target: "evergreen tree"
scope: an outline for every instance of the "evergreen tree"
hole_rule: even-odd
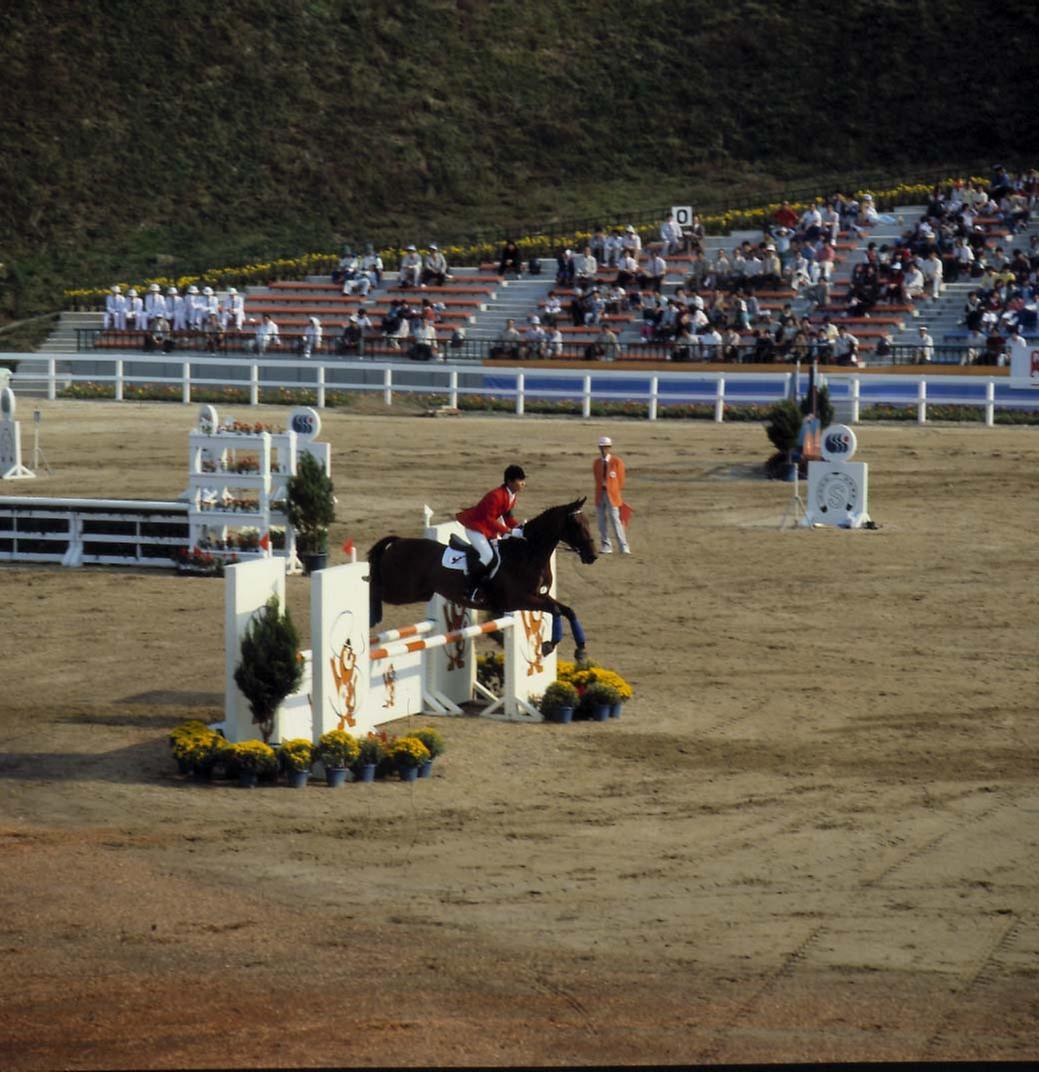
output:
[[[274,715],[280,704],[300,686],[303,674],[302,664],[298,657],[299,637],[288,611],[280,613],[278,596],[272,596],[250,621],[242,641],[240,662],[234,673],[235,682],[249,702],[254,722],[259,725],[264,741],[268,741],[273,730]]]

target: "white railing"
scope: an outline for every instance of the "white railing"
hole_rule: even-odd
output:
[[[397,393],[441,396],[449,407],[457,407],[462,395],[509,399],[516,414],[523,414],[531,399],[578,401],[582,417],[590,418],[594,403],[621,402],[644,404],[648,420],[659,419],[662,407],[703,403],[712,407],[714,421],[724,421],[726,407],[771,403],[791,395],[795,372],[701,371],[692,366],[676,372],[617,370],[601,364],[595,370],[423,363],[289,358],[274,356],[203,356],[177,357],[104,352],[90,355],[9,354],[46,370],[16,372],[12,387],[43,385],[50,400],[67,386],[88,382],[111,385],[116,400],[125,400],[128,386],[172,386],[182,403],[191,403],[199,390],[241,387],[246,392],[249,405],[259,405],[263,390],[311,390],[319,408],[325,408],[329,391],[382,393],[384,404],[391,406]],[[915,407],[918,423],[926,423],[928,405],[961,405],[983,407],[985,423],[992,426],[996,408],[1039,408],[1038,392],[1011,389],[1007,376],[984,377],[911,373],[896,375],[865,372],[827,375],[831,401],[844,407],[843,419],[859,422],[862,405],[889,404]],[[802,397],[807,388],[807,370],[801,372],[797,388]]]

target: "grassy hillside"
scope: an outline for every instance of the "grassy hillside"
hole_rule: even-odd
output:
[[[1004,4],[979,17],[979,4],[848,0],[840,6],[809,0],[777,4],[738,0],[724,7],[701,0],[532,0],[523,4],[493,0],[254,0],[22,1],[0,15],[0,137],[5,151],[0,156],[0,259],[7,264],[6,313],[54,307],[54,290],[63,283],[94,282],[169,258],[214,262],[331,247],[341,237],[427,237],[527,219],[669,203],[670,199],[745,189],[766,178],[856,167],[1003,158],[1024,163],[1037,136],[1032,49],[1039,23],[1037,9]],[[971,40],[991,42],[989,53],[964,54]]]

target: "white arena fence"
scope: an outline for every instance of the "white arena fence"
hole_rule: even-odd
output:
[[[128,388],[168,387],[185,403],[197,402],[201,392],[237,388],[246,392],[249,405],[260,404],[262,392],[312,391],[317,408],[325,408],[329,392],[372,392],[391,407],[396,395],[438,396],[447,407],[457,407],[462,396],[504,399],[521,416],[531,400],[579,403],[582,417],[589,418],[596,403],[644,404],[647,419],[656,421],[667,407],[703,404],[713,407],[714,421],[724,421],[727,407],[770,404],[791,395],[795,370],[742,372],[617,370],[599,364],[594,370],[523,367],[479,367],[467,365],[356,361],[252,356],[243,358],[193,356],[181,359],[126,354],[41,356],[36,354],[9,355],[36,367],[17,371],[11,385],[17,390],[44,389],[49,400],[71,385],[92,383],[111,386],[116,400],[126,400]],[[926,422],[928,405],[961,405],[983,408],[985,423],[992,426],[996,409],[1039,410],[1038,392],[1013,388],[1004,376],[930,375],[926,373],[882,374],[848,372],[825,374],[830,396],[844,422],[858,423],[862,407],[878,404],[914,407],[919,424]],[[801,369],[797,390],[802,397],[808,387],[808,369]]]

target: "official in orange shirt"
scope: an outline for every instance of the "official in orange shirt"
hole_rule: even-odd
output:
[[[620,511],[624,505],[623,491],[626,477],[624,462],[620,457],[612,453],[612,439],[603,435],[598,442],[600,457],[593,462],[595,481],[595,497],[602,554],[611,554],[613,549],[609,528],[612,525],[621,554],[631,553]]]

